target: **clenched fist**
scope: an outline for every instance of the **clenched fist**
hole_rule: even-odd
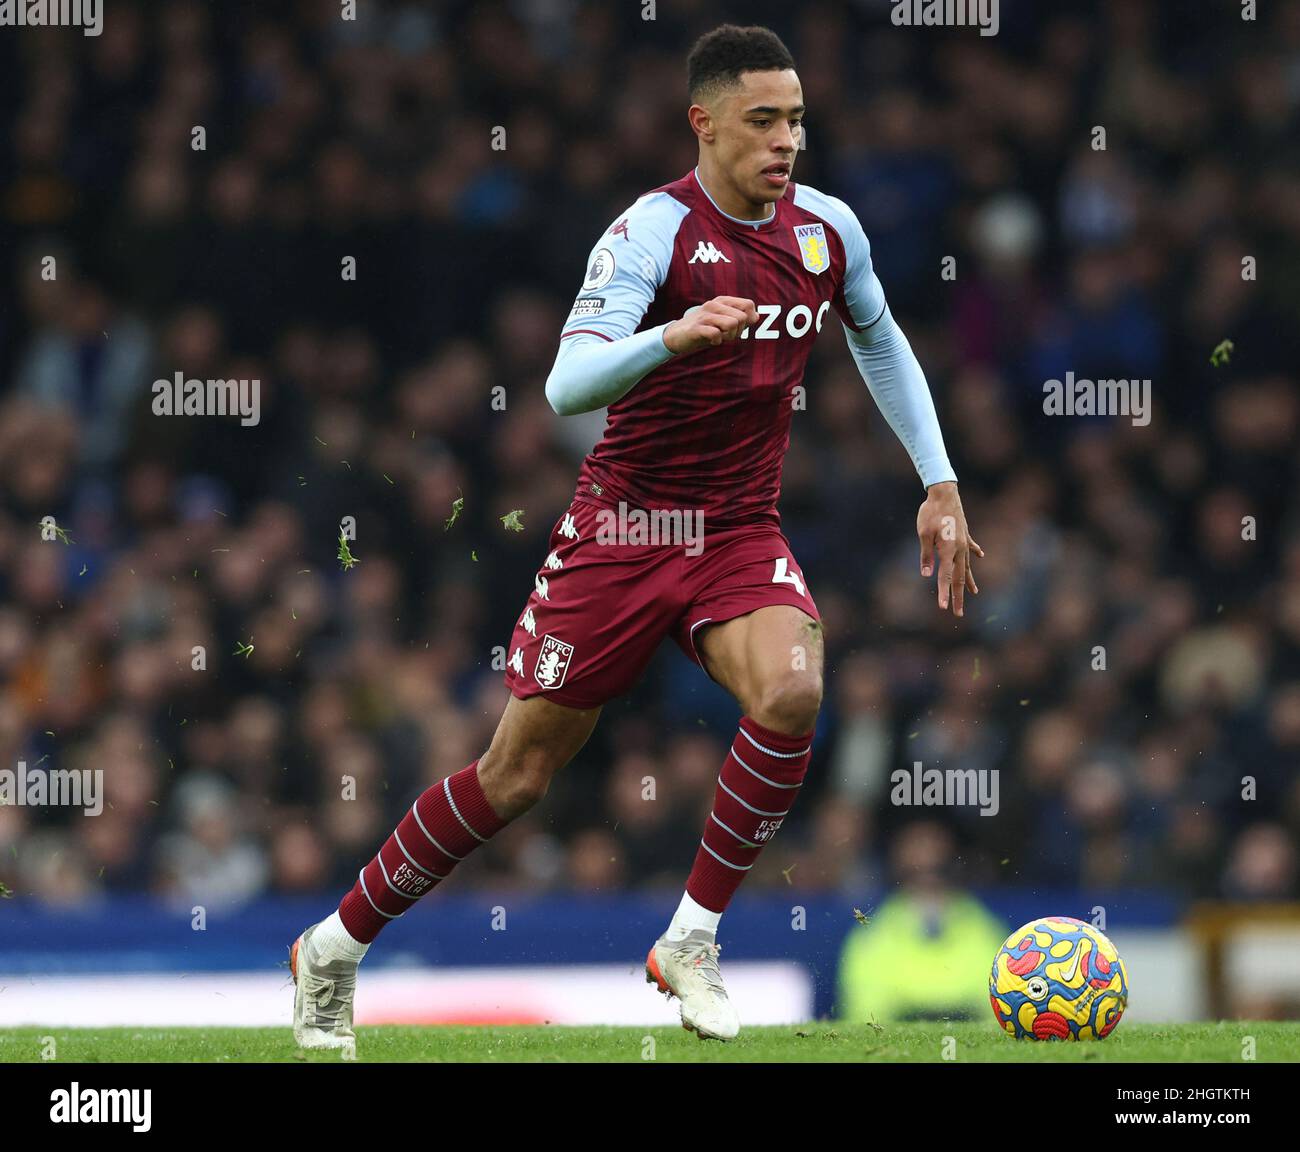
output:
[[[745,329],[758,321],[756,308],[752,300],[727,296],[719,296],[689,311],[680,319],[669,324],[663,334],[663,342],[670,351],[677,355],[687,354],[737,339]]]

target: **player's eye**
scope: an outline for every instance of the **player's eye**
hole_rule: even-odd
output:
[[[760,119],[753,121],[754,125],[760,127],[766,127],[770,125],[771,121],[767,119]]]

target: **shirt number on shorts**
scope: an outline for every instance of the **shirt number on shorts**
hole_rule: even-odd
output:
[[[790,584],[798,591],[801,596],[806,596],[805,587],[798,573],[788,570],[788,558],[782,557],[775,560],[775,569],[772,583]]]

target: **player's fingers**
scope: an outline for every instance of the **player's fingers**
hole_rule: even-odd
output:
[[[952,587],[952,605],[955,616],[961,617],[964,613],[964,599],[966,587],[967,565],[967,558],[965,550],[959,550],[954,560]]]
[[[747,328],[757,323],[759,318],[755,304],[751,300],[744,298],[721,296],[710,302],[734,309],[741,315],[743,326]]]
[[[710,304],[708,311],[711,317],[727,319],[733,321],[738,325],[744,325],[747,321],[747,314],[744,309],[730,304],[715,301]]]
[[[929,577],[933,570],[933,541],[924,534],[918,531],[920,546],[920,572],[923,577]]]
[[[723,338],[728,341],[736,340],[746,328],[745,315],[737,309],[726,308],[716,310],[711,320],[723,333]]]
[[[977,543],[971,539],[968,534],[967,539],[968,548],[966,556],[965,586],[974,594],[978,594],[979,590],[973,574],[973,560],[976,555],[982,556],[983,554]]]
[[[938,577],[938,604],[941,609],[947,610],[953,581],[954,558],[951,552],[944,554],[942,547],[940,551],[941,559]]]
[[[750,316],[757,318],[756,306],[751,299],[727,296],[714,297],[713,302],[734,308]]]

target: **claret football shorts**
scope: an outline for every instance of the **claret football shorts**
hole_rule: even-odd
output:
[[[505,682],[518,699],[544,694],[561,705],[583,709],[596,707],[627,692],[639,679],[664,637],[670,635],[689,657],[704,667],[694,645],[696,630],[707,624],[720,623],[769,605],[791,605],[820,622],[818,610],[786,539],[777,526],[765,524],[709,529],[695,536],[683,529],[670,532],[668,523],[647,524],[649,513],[627,512],[620,522],[618,510],[577,497],[552,530],[548,554],[535,574],[533,591],[514,629],[508,651]]]

